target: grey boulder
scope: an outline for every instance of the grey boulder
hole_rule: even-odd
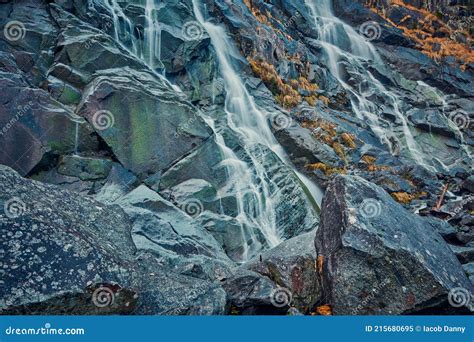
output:
[[[329,185],[323,203],[321,224],[316,236],[315,242],[318,253],[324,259],[323,268],[323,283],[325,295],[335,314],[392,314],[415,313],[423,308],[425,313],[455,311],[447,302],[449,290],[459,287],[472,291],[471,284],[464,273],[458,260],[433,225],[436,221],[427,221],[407,211],[379,187],[357,176],[338,176]]]
[[[137,257],[131,234],[132,224],[124,211],[118,205],[106,205],[89,198],[49,185],[25,179],[8,167],[0,166],[0,204],[3,210],[0,214],[0,253],[1,259],[0,278],[0,313],[5,314],[170,314],[223,314],[227,311],[226,294],[219,284],[179,274],[164,266],[160,259],[152,253],[140,253]]]

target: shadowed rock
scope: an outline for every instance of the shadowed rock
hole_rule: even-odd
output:
[[[2,209],[0,216],[0,255],[2,260],[1,277],[0,314],[215,314],[225,313],[225,293],[219,285],[191,277],[176,274],[164,267],[152,254],[135,256],[136,249],[130,233],[132,225],[124,211],[117,206],[104,205],[89,198],[48,185],[22,178],[8,167],[0,166],[0,204]]]
[[[212,235],[197,222],[196,218],[202,209],[197,202],[189,202],[182,205],[181,210],[148,188],[142,185],[117,201],[130,217],[133,225],[132,232],[133,239],[138,249],[154,253],[164,265],[174,268],[176,272],[201,278],[214,280],[225,276],[232,263]]]
[[[415,312],[421,309],[447,312],[455,310],[447,304],[447,295],[452,288],[459,287],[471,289],[471,284],[465,275],[458,260],[438,233],[437,221],[433,220],[428,221],[408,212],[379,187],[361,178],[353,176],[340,176],[335,178],[328,188],[323,203],[321,222],[315,241],[318,253],[324,260],[324,290],[326,299],[332,305],[334,314],[397,314]]]
[[[260,256],[253,259],[244,265],[244,267],[267,277],[273,281],[280,287],[287,289],[292,296],[291,306],[295,307],[300,311],[307,314],[315,305],[322,295],[322,291],[317,266],[316,252],[314,244],[315,230],[285,241],[273,249],[263,252]]]

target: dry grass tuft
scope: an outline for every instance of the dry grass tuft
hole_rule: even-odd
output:
[[[304,166],[309,170],[320,170],[327,176],[329,176],[335,174],[346,174],[347,170],[344,168],[339,168],[331,167],[323,163],[319,162],[318,163],[308,164]]]
[[[387,15],[381,10],[376,7],[376,0],[369,0],[367,4],[373,12],[377,13],[385,19],[392,25],[402,30],[403,34],[414,41],[420,51],[429,57],[438,61],[446,57],[453,57],[462,64],[460,69],[465,70],[467,64],[474,63],[474,52],[470,47],[472,42],[472,38],[469,32],[456,32],[442,21],[435,15],[426,10],[417,8],[411,5],[405,3],[401,0],[391,0],[391,6],[397,6],[406,8],[411,11],[417,12],[423,19],[416,21],[416,27],[409,27],[409,20],[410,16],[406,16],[397,23],[389,19]],[[457,34],[461,34],[465,36],[468,42],[467,44],[460,43],[451,38]]]
[[[292,79],[286,82],[279,76],[274,66],[271,64],[265,61],[248,58],[248,61],[254,74],[260,78],[274,95],[279,104],[287,108],[293,108],[302,102],[303,98],[300,94],[300,91],[304,90],[305,91],[314,92],[320,88],[317,85],[309,82],[306,78],[300,77],[297,79]],[[315,105],[318,98],[318,94],[312,94],[304,98],[310,105]]]

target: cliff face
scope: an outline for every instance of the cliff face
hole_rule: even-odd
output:
[[[472,23],[473,22],[474,10],[472,4],[465,0],[454,1],[446,0],[433,0],[429,1],[406,1],[406,3],[421,9],[422,8],[427,10],[435,15],[445,23],[454,29],[456,29],[469,32],[472,36],[473,32]]]
[[[130,1],[113,0],[49,1],[0,1],[0,84],[3,92],[0,104],[0,224],[2,260],[9,260],[1,272],[1,313],[267,314],[329,314],[465,313],[470,309],[474,233],[473,228],[474,64],[470,26],[472,9],[460,3],[413,1],[300,0]],[[469,299],[461,305],[452,304],[453,288]]]

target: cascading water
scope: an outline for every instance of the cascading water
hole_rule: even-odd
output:
[[[376,64],[382,64],[381,59],[372,44],[350,27],[332,14],[331,0],[305,0],[306,5],[310,8],[318,35],[318,41],[324,50],[327,58],[326,64],[331,73],[347,92],[354,112],[358,118],[367,122],[373,132],[381,142],[387,145],[392,153],[396,148],[393,143],[393,139],[402,141],[400,152],[426,168],[433,168],[427,164],[420,149],[411,132],[405,116],[401,111],[399,101],[396,95],[385,88],[362,64],[368,61],[372,61]],[[401,123],[403,136],[395,136],[393,127],[385,128],[389,124],[385,122],[382,126],[381,112],[385,109],[371,102],[368,97],[374,93],[384,98],[386,108],[390,109]],[[348,83],[344,76],[343,67],[349,74],[357,74],[361,80],[357,87]]]
[[[268,115],[258,108],[232,64],[232,58],[239,55],[228,38],[224,29],[205,20],[201,12],[198,1],[194,0],[193,5],[196,18],[209,35],[216,52],[226,90],[225,113],[217,119],[200,112],[207,125],[213,130],[216,144],[222,161],[219,166],[226,170],[227,178],[224,185],[218,191],[218,199],[234,198],[234,204],[231,210],[221,209],[220,214],[232,217],[239,223],[242,249],[239,256],[233,258],[237,261],[244,261],[252,257],[261,249],[272,247],[280,243],[287,230],[293,230],[314,228],[322,196],[321,190],[308,179],[293,169],[284,151],[274,137],[267,121]],[[137,33],[136,25],[129,19],[121,8],[118,0],[105,0],[115,24],[114,33],[115,39],[131,53],[142,60],[153,70],[163,65],[159,62],[160,38],[160,30],[156,15],[157,8],[153,0],[139,1],[145,11],[146,25],[142,39],[136,37]],[[293,214],[287,212],[296,198],[299,213],[294,221],[287,219]],[[175,85],[175,90],[181,92]]]
[[[258,108],[232,64],[232,56],[238,55],[230,42],[224,29],[205,20],[198,0],[193,0],[193,7],[195,16],[199,23],[207,32],[210,38],[218,59],[221,73],[225,83],[226,94],[225,109],[226,114],[225,122],[218,123],[233,132],[238,138],[249,160],[244,162],[227,146],[223,135],[213,119],[207,118],[208,123],[214,130],[216,140],[224,159],[222,163],[227,168],[228,180],[226,192],[232,193],[237,201],[238,212],[237,219],[245,226],[258,226],[270,247],[274,246],[281,241],[277,227],[276,216],[277,206],[283,199],[272,183],[271,169],[263,162],[265,153],[269,150],[279,158],[284,164],[289,165],[288,159],[284,151],[275,139],[267,121],[268,115]],[[314,199],[308,201],[309,206],[312,200],[320,204],[322,197],[321,191],[304,177],[293,170],[294,174],[299,176],[300,186],[309,188]]]
[[[81,125],[86,123],[85,119],[75,114],[69,112],[68,116],[71,121],[75,123],[75,127],[74,144],[74,149],[73,154],[77,156],[79,153],[79,135],[80,125]]]
[[[146,0],[145,12],[146,22],[146,26],[144,29],[144,40],[145,44],[143,48],[143,58],[150,67],[154,70],[157,68],[163,69],[163,65],[161,61],[161,29],[159,25],[158,21],[156,17],[156,9],[155,0]]]
[[[120,43],[125,47],[134,55],[142,60],[153,70],[163,70],[164,67],[161,61],[161,29],[158,21],[156,12],[158,8],[155,0],[145,0],[143,5],[145,12],[145,27],[138,29],[126,15],[117,0],[106,0],[105,3],[111,12],[114,23],[114,37],[116,41]]]
[[[436,103],[442,106],[443,109],[449,106],[447,98],[449,97],[436,88],[432,87],[425,83],[421,81],[417,81],[417,84],[422,87],[424,91],[431,95],[432,98],[436,99]],[[448,119],[448,124],[455,133],[459,139],[460,143],[460,147],[469,159],[472,161],[473,157],[469,147],[464,138],[464,135],[460,128],[455,123]],[[434,159],[438,161],[447,171],[448,167],[438,158],[434,157]]]

